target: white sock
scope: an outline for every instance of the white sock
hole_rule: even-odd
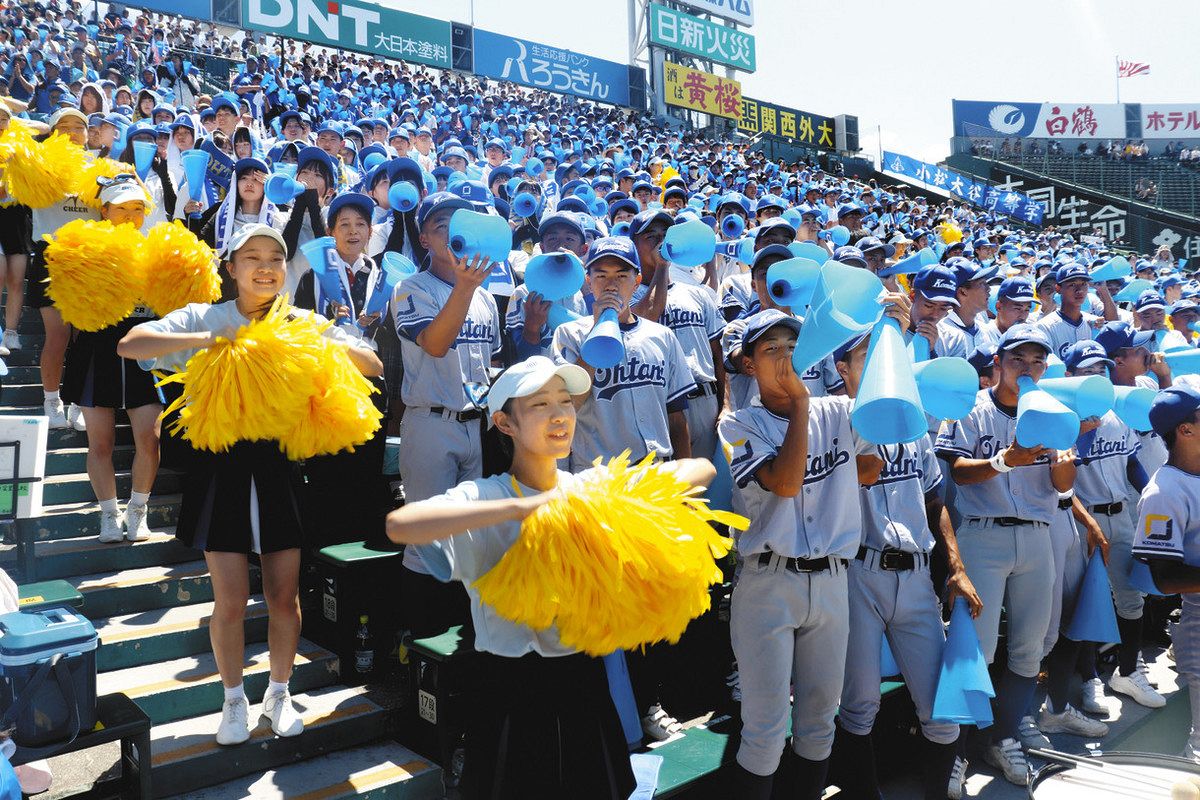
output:
[[[224,687],[224,697],[225,701],[241,699],[244,700],[246,699],[244,684],[240,683],[233,687]]]
[[[45,401],[60,401],[60,392],[57,390],[53,391],[49,391],[43,390]]]
[[[119,511],[117,498],[116,497],[99,501],[99,505],[102,512],[107,513],[115,513]]]
[[[278,682],[270,678],[268,686],[265,695],[276,694],[282,694],[288,691],[288,682]]]
[[[143,506],[147,505],[150,496],[150,492],[140,492],[132,491],[128,505],[131,507],[134,506]]]

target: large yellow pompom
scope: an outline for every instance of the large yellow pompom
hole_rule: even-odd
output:
[[[173,223],[158,223],[146,235],[142,250],[137,254],[142,263],[146,281],[142,298],[157,315],[163,316],[190,303],[206,303],[215,301],[220,295],[221,283],[215,252],[178,221]]]
[[[957,226],[949,222],[943,222],[937,229],[943,242],[947,245],[954,244],[963,240],[963,231]]]
[[[108,158],[95,158],[86,164],[76,177],[76,182],[73,190],[85,204],[97,210],[103,206],[98,195],[101,188],[97,181],[98,178],[112,178],[120,174],[136,174],[135,169],[132,165]],[[150,191],[139,178],[138,182],[145,194],[146,213],[148,214],[153,210],[154,206]]]
[[[359,371],[351,361],[344,346],[322,336],[323,346],[320,353],[321,364],[314,376],[314,393],[309,399],[306,413],[296,420],[296,426],[281,439],[281,447],[290,460],[303,460],[314,456],[333,454],[347,449],[351,450],[369,440],[379,428],[383,416],[371,400],[371,394],[378,391]]]
[[[83,170],[87,159],[87,153],[63,134],[54,133],[41,143],[34,140],[27,125],[11,125],[0,138],[0,159],[2,163],[4,188],[11,199],[32,208],[42,208],[59,201],[67,195],[73,193],[79,173]]]
[[[714,559],[727,553],[732,543],[709,526],[710,520],[744,530],[750,521],[738,515],[712,510],[693,488],[649,456],[631,467],[627,452],[581,475],[556,499],[538,509],[523,522],[520,536],[496,566],[474,583],[482,598],[504,618],[540,631],[556,624],[562,643],[594,656],[664,641],[677,642],[690,621],[710,608],[708,586],[721,582],[722,574]]]
[[[133,312],[142,291],[144,280],[140,272],[140,262],[133,256],[144,242],[140,230],[129,224],[114,225],[107,221],[77,219],[64,224],[53,234],[46,237],[48,244],[45,255],[49,275],[47,294],[68,324],[85,331],[96,331],[114,324]]]

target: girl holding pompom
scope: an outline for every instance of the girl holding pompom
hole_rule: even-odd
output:
[[[603,662],[563,645],[554,626],[540,632],[507,620],[482,601],[474,582],[495,567],[520,536],[522,521],[577,478],[558,470],[558,461],[570,455],[576,420],[575,401],[592,390],[588,372],[574,364],[556,365],[545,356],[534,356],[509,368],[495,380],[485,400],[492,424],[514,441],[511,472],[461,483],[442,495],[402,507],[388,515],[388,537],[394,542],[416,547],[430,572],[441,581],[462,581],[470,596],[476,648],[483,663],[478,671],[480,706],[473,709],[468,722],[463,778],[460,787],[464,798],[572,797],[577,799],[629,797],[634,785],[625,738],[610,695]],[[670,464],[677,477],[695,486],[706,486],[715,476],[715,468],[705,459],[681,459]]]
[[[23,303],[25,277],[28,253],[31,246],[31,212],[29,207],[11,201],[4,189],[0,187],[0,279],[8,293],[5,311],[3,340],[0,344],[0,357],[8,356],[13,349],[19,348],[20,344],[17,329]],[[24,111],[27,105],[10,97],[0,97],[0,136],[7,130],[13,116]]]
[[[184,476],[182,502],[176,535],[182,542],[204,552],[214,588],[214,610],[209,628],[213,651],[225,689],[225,700],[216,739],[220,745],[240,744],[250,737],[251,725],[242,676],[244,657],[244,615],[249,596],[249,553],[259,553],[265,598],[269,609],[270,680],[261,711],[278,736],[295,736],[302,732],[304,724],[292,704],[288,688],[301,627],[298,585],[303,526],[299,509],[299,467],[285,458],[276,441],[243,441],[220,453],[196,450]],[[219,304],[193,304],[133,328],[117,347],[123,357],[151,362],[155,369],[180,372],[196,352],[213,344],[218,337],[232,338],[241,327],[264,316],[283,289],[286,275],[286,246],[280,232],[268,225],[252,224],[237,231],[229,245],[226,266],[236,285],[237,299]],[[346,345],[350,360],[364,376],[381,375],[382,366],[371,350],[348,338],[342,328],[330,327],[323,334]]]

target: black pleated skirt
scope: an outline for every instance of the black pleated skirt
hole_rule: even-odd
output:
[[[31,249],[32,226],[31,211],[29,207],[17,204],[0,206],[0,251],[5,255],[11,255],[28,254]]]
[[[32,308],[39,308],[51,307],[53,304],[47,294],[48,269],[44,255],[48,244],[44,240],[33,244],[29,261],[26,271],[25,304]]]
[[[96,332],[77,331],[68,347],[65,359],[62,393],[63,400],[89,408],[129,409],[163,402],[162,396],[156,388],[153,375],[139,366],[136,361],[122,358],[117,354],[117,345],[130,329],[151,317],[131,317]]]

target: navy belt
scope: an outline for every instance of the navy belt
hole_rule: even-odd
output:
[[[461,423],[470,422],[482,419],[482,412],[478,410],[456,411],[439,406],[437,407],[429,407],[429,412],[433,415],[455,420]]]
[[[781,558],[782,564],[786,570],[798,573],[811,573],[829,570],[834,562],[845,563],[842,559],[826,557],[814,559],[792,558]],[[772,558],[775,554],[767,551],[759,555],[757,564],[761,567],[769,566]]]
[[[1114,516],[1123,512],[1123,502],[1114,502],[1114,503],[1091,506],[1089,510],[1094,513],[1098,513],[1108,516]]]
[[[866,563],[872,553],[876,554],[876,563],[880,569],[887,571],[910,571],[920,566],[927,566],[929,562],[929,553],[911,553],[893,549],[877,550],[864,546],[860,547],[855,559]]]
[[[707,382],[697,383],[697,387],[685,396],[689,399],[697,399],[709,396],[715,396],[717,392],[717,382]]]

